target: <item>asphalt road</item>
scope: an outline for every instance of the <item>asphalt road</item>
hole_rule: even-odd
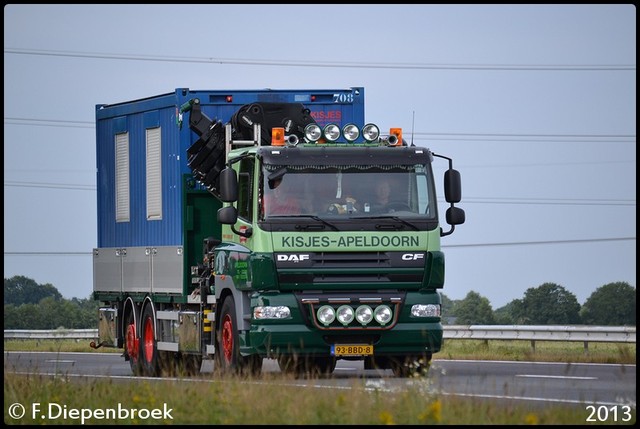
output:
[[[339,360],[332,377],[290,380],[283,381],[294,385],[321,386],[327,388],[344,388],[352,385],[353,380],[361,380],[364,385],[373,389],[401,389],[413,383],[422,383],[426,389],[441,395],[481,398],[489,400],[526,402],[529,406],[543,406],[551,404],[564,404],[584,408],[586,414],[595,407],[621,407],[636,404],[636,366],[615,364],[555,363],[497,361],[444,360],[434,359],[428,376],[422,379],[396,378],[390,370],[364,370],[362,362]],[[38,352],[4,352],[5,372],[32,373],[78,377],[133,379],[129,365],[118,353],[60,353]],[[204,360],[199,376],[179,380],[187,382],[212,382],[213,363],[209,360]],[[275,360],[264,360],[262,373],[278,373],[279,369]]]

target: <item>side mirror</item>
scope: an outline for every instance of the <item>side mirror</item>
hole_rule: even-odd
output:
[[[220,174],[220,197],[221,201],[226,202],[235,202],[238,197],[238,181],[237,176],[235,172],[232,168],[228,167],[222,170]],[[229,223],[235,223],[235,219],[233,222],[226,222]]]
[[[222,224],[227,224],[234,225],[237,221],[238,216],[236,207],[231,206],[227,206],[219,209],[217,213],[218,222]]]
[[[461,201],[461,179],[460,174],[457,170],[450,168],[445,172],[444,179],[444,184],[445,200],[450,203],[457,203]]]
[[[252,227],[244,228],[239,229],[241,230],[235,230],[235,224],[238,218],[237,209],[232,206],[227,206],[219,209],[217,213],[218,222],[222,224],[227,224],[231,225],[231,230],[236,234],[240,236],[248,238],[252,236]]]
[[[447,232],[441,231],[440,235],[443,237],[449,235],[453,233],[455,229],[455,225],[461,224],[465,222],[465,213],[463,209],[456,207],[452,205],[446,210],[446,222],[451,225],[451,229]]]
[[[465,214],[464,210],[458,207],[452,207],[447,208],[446,215],[446,222],[451,225],[459,225],[465,223]]]

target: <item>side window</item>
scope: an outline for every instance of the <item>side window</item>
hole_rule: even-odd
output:
[[[130,222],[130,170],[129,147],[129,132],[115,134],[115,206],[116,222]]]
[[[160,126],[146,130],[146,202],[147,212],[146,216],[147,220],[162,220],[162,168],[161,131]]]
[[[252,191],[253,193],[254,159],[250,158],[244,158],[240,163],[239,177],[238,178],[239,192],[237,206],[238,212],[238,216],[244,220],[250,222],[253,220],[252,204],[253,196]]]

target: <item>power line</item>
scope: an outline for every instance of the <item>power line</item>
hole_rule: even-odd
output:
[[[617,238],[609,238],[587,239],[561,240],[535,241],[512,242],[498,243],[487,243],[465,244],[441,245],[442,248],[481,247],[513,246],[530,245],[566,244],[589,243],[627,241],[635,241],[637,237],[619,237]]]
[[[551,198],[545,199],[523,198],[504,198],[488,197],[484,198],[480,197],[466,197],[462,199],[461,203],[466,204],[466,203],[495,204],[535,205],[562,205],[599,206],[636,206],[636,200],[622,199],[618,200],[606,199],[557,199]],[[496,201],[489,201],[491,200],[498,200]]]
[[[94,252],[49,252],[35,251],[31,252],[27,251],[21,252],[4,252],[4,256],[81,256],[92,255]]]
[[[535,141],[559,141],[553,139],[569,139],[574,142],[613,142],[614,140],[625,139],[621,142],[636,142],[636,135],[632,134],[525,134],[503,133],[457,133],[445,132],[441,133],[427,132],[414,132],[413,137],[417,140],[458,140],[463,141],[467,140],[476,141],[522,141],[526,142]],[[8,124],[17,125],[31,125],[91,128],[95,128],[95,123],[90,121],[76,121],[49,119],[41,119],[10,117],[5,117],[4,122]]]
[[[95,123],[92,121],[74,121],[64,120],[42,119],[23,118],[5,117],[3,122],[6,124],[18,125],[41,126],[58,127],[81,128],[95,128]]]
[[[636,66],[631,64],[588,65],[565,65],[561,64],[543,65],[537,65],[525,64],[521,65],[509,64],[440,64],[416,63],[382,62],[371,63],[367,62],[325,62],[300,60],[296,61],[285,60],[241,59],[206,57],[182,57],[151,55],[65,51],[40,50],[28,49],[5,48],[4,53],[9,54],[100,59],[184,63],[201,63],[225,65],[300,67],[340,68],[393,69],[416,70],[488,70],[533,71],[621,71],[636,70]]]
[[[72,184],[45,183],[41,182],[29,182],[9,181],[5,181],[3,186],[14,187],[43,188],[58,189],[79,190],[83,190],[96,191],[97,187],[94,185]]]
[[[465,197],[461,202],[464,204],[472,204],[476,203],[481,204],[505,204],[528,205],[564,205],[611,206],[636,206],[636,200],[626,199],[583,199],[561,198],[533,198],[489,197]],[[4,181],[4,186],[13,187],[47,188],[54,189],[87,190],[92,191],[96,191],[97,187],[93,185],[73,184],[66,184],[35,182]],[[444,200],[439,199],[443,204]]]
[[[613,238],[577,239],[571,240],[558,240],[536,241],[509,242],[499,243],[481,243],[465,244],[441,245],[442,248],[482,247],[514,246],[531,245],[546,245],[565,244],[588,243],[610,242],[627,241],[635,241],[637,237],[615,237]],[[94,252],[55,252],[33,251],[24,251],[20,252],[4,252],[4,256],[72,256],[76,255],[85,256],[92,255]]]

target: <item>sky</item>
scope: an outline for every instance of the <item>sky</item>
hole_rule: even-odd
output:
[[[398,126],[419,145],[451,158],[462,179],[462,202],[467,221],[441,240],[446,260],[444,295],[457,301],[473,291],[488,299],[494,310],[523,297],[528,289],[554,282],[576,296],[581,306],[599,286],[621,281],[636,287],[636,12],[634,4],[506,5],[256,5],[35,5],[10,4],[4,6],[4,277],[22,276],[56,287],[65,298],[90,298],[93,288],[91,251],[97,244],[95,105],[123,102],[168,93],[184,87],[194,90],[365,88],[365,118],[384,127]],[[446,164],[436,163],[436,181],[441,184]],[[441,213],[448,207],[442,200]]]

